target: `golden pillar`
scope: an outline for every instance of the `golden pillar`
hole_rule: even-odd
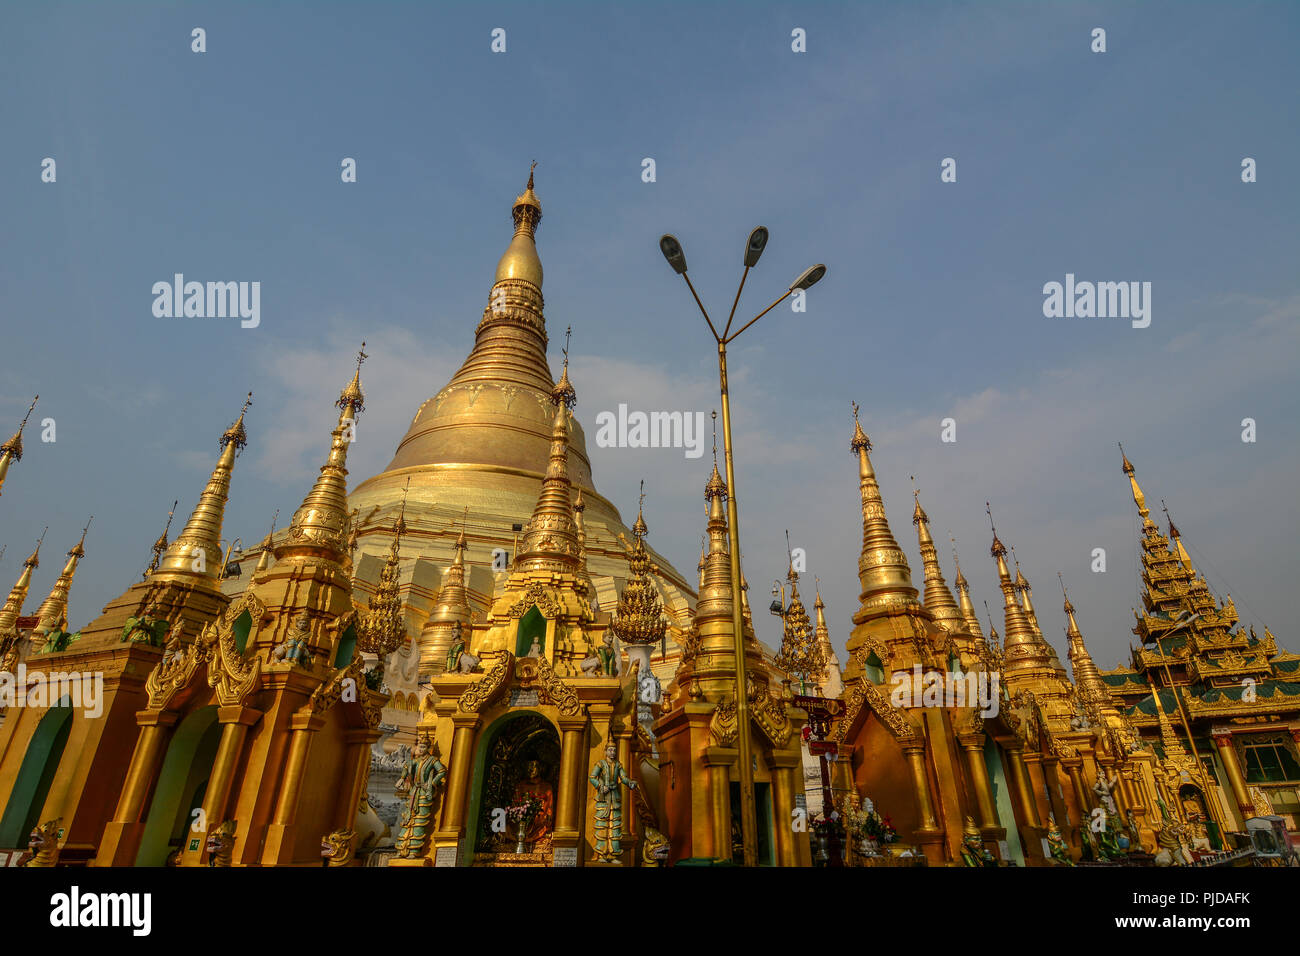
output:
[[[1048,796],[1051,811],[1060,827],[1067,828],[1070,824],[1068,810],[1061,791],[1059,758],[1048,758],[1044,757],[1041,765],[1044,783]]]
[[[1024,825],[1029,828],[1041,829],[1037,808],[1022,750],[1018,747],[1014,747],[1008,753],[1014,788],[1021,808]]]
[[[223,823],[235,774],[249,727],[263,717],[262,711],[241,705],[220,706],[216,712],[223,731],[202,803],[203,817],[210,831]],[[183,850],[182,865],[198,866],[207,852],[206,838],[197,851]],[[236,841],[247,834],[236,831]]]
[[[95,866],[129,866],[134,864],[144,826],[141,816],[143,807],[155,780],[173,727],[181,715],[170,711],[159,712],[143,711],[137,714],[137,722],[141,728],[113,818],[106,828],[95,861]]]
[[[909,767],[920,813],[921,824],[917,829],[929,834],[939,830],[925,764],[925,746],[923,742],[905,743],[903,748]]]
[[[300,801],[302,781],[305,774],[310,748],[316,732],[324,725],[324,719],[316,715],[308,708],[294,714],[290,722],[292,734],[287,762],[283,774],[272,823],[267,832],[262,854],[262,865],[271,866],[290,862],[294,847],[293,832]]]
[[[798,866],[799,862],[792,825],[794,805],[793,772],[796,766],[802,768],[802,754],[785,751],[774,751],[767,755],[765,762],[771,771],[774,819],[776,866]]]
[[[1082,760],[1073,760],[1065,764],[1079,808],[1081,819],[1086,821],[1089,815],[1090,805],[1082,776]]]
[[[587,794],[586,772],[588,751],[585,739],[587,720],[585,716],[559,717],[561,736],[561,761],[556,802],[556,815],[553,845],[557,851],[572,849],[574,854],[571,865],[578,865],[577,849],[582,842],[582,806]]]
[[[960,736],[959,741],[965,752],[979,817],[979,824],[982,830],[998,829],[999,825],[984,757],[984,737],[979,735]]]
[[[711,823],[709,828],[712,842],[710,857],[717,860],[732,860],[731,810],[730,801],[730,768],[738,760],[738,751],[730,748],[709,747],[705,749],[702,762],[708,771],[708,783],[710,791]],[[695,851],[698,855],[704,855],[706,850],[702,848]]]
[[[1253,805],[1250,799],[1240,764],[1231,742],[1231,733],[1216,733],[1212,737],[1228,777],[1233,796],[1242,815],[1243,820],[1254,815]],[[1207,792],[1207,805],[1211,796]]]
[[[464,836],[465,817],[477,729],[480,719],[478,714],[457,712],[452,717],[454,731],[451,751],[448,757],[448,782],[443,810],[443,827],[439,836],[453,836],[457,840]]]
[[[351,730],[344,735],[348,745],[346,766],[350,768],[351,776],[349,781],[346,800],[341,802],[336,815],[335,826],[340,829],[353,829],[359,806],[368,777],[371,745],[381,737],[377,730],[367,728],[363,730]]]

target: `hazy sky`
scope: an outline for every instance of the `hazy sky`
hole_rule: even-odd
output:
[[[1128,4],[265,5],[9,4],[0,9],[0,424],[7,437],[36,391],[42,398],[0,502],[0,590],[7,590],[44,525],[50,528],[27,611],[43,599],[90,512],[96,515],[70,605],[77,628],[139,576],[173,498],[188,515],[217,455],[217,440],[252,388],[248,448],[236,466],[225,532],[259,541],[275,508],[291,515],[326,454],[334,400],[364,337],[368,407],[350,457],[352,484],[385,466],[419,403],[442,386],[468,353],[531,159],[545,215],[538,233],[554,368],[565,325],[574,326],[571,367],[598,487],[631,518],[643,476],[651,544],[693,578],[709,462],[672,449],[596,449],[596,414],[617,408],[708,412],[718,404],[714,345],[683,283],[664,264],[655,242],[667,230],[682,238],[697,287],[716,317],[730,309],[746,234],[764,223],[772,239],[740,305],[747,320],[814,261],[830,267],[800,315],[779,307],[732,346],[740,527],[762,638],[779,641],[765,591],[785,567],[785,528],[820,578],[836,645],[842,647],[857,605],[860,515],[849,400],[859,401],[892,526],[920,581],[909,476],[915,474],[951,583],[950,528],[975,595],[1001,614],[984,501],[1033,584],[1043,630],[1064,652],[1057,571],[1065,573],[1085,636],[1102,667],[1127,658],[1136,592],[1137,521],[1115,442],[1123,441],[1158,519],[1163,496],[1210,585],[1297,651],[1287,612],[1296,577],[1300,325],[1297,5]],[[153,316],[151,287],[178,272],[190,279],[261,282],[261,322]],[[1081,280],[1151,282],[1151,326],[1140,330],[1123,318],[1045,318],[1043,285]],[[358,182],[340,182],[342,158],[356,158]],[[1258,182],[1241,182],[1242,158],[1257,160]],[[941,419],[955,418],[957,442],[940,442]],[[957,182],[939,181],[944,158],[957,160]],[[1106,53],[1091,53],[1093,27],[1106,29]],[[56,442],[40,442],[43,417],[56,419]],[[206,29],[206,53],[191,52],[192,28]],[[41,182],[43,158],[57,160],[57,182]],[[495,27],[506,29],[506,53],[490,52]],[[1107,550],[1107,572],[1089,571],[1097,547]],[[791,52],[793,29],[806,30],[806,53]],[[1245,417],[1256,420],[1257,442],[1240,440]],[[657,182],[642,182],[644,158],[655,159]]]

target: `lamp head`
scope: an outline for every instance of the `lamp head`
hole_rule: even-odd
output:
[[[666,234],[661,237],[659,243],[661,251],[669,264],[677,274],[686,274],[687,266],[683,250],[677,238],[670,234]]]
[[[823,278],[827,271],[825,265],[821,264],[817,264],[803,272],[790,287],[790,291],[799,290],[806,290]]]
[[[769,234],[766,227],[761,226],[754,229],[749,236],[744,257],[744,264],[747,268],[756,265],[767,243]]]

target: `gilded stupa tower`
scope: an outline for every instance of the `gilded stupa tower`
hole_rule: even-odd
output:
[[[843,673],[846,685],[863,678],[862,661],[873,652],[886,675],[892,670],[910,670],[915,663],[924,668],[934,664],[926,636],[927,626],[933,619],[928,609],[924,607],[913,584],[907,559],[892,533],[870,455],[872,446],[858,419],[858,406],[854,403],[854,432],[849,448],[858,458],[863,534],[858,570],[861,587],[860,606],[852,619],[854,628],[846,644],[850,659]]]
[[[80,560],[85,554],[84,543],[90,524],[89,520],[77,544],[67,552],[67,561],[49,594],[39,607],[37,614],[38,622],[32,632],[33,643],[44,642],[50,635],[66,631],[68,623],[67,617],[69,592]]]
[[[22,647],[17,626],[30,586],[33,571],[39,566],[39,553],[44,535],[44,531],[33,552],[24,563],[23,570],[11,590],[0,612],[0,671],[12,671],[20,661]]]
[[[363,592],[374,587],[377,566],[388,550],[388,532],[409,482],[402,560],[419,566],[408,578],[435,582],[417,594],[406,595],[418,620],[437,625],[421,643],[427,673],[449,646],[454,624],[484,619],[504,579],[502,559],[511,568],[573,568],[594,584],[593,601],[606,612],[614,607],[627,567],[620,536],[631,537],[615,506],[595,488],[581,423],[565,405],[567,502],[563,508],[554,478],[555,382],[547,360],[548,332],[544,316],[543,271],[535,239],[543,212],[531,173],[526,187],[512,204],[513,233],[497,265],[469,356],[448,383],[421,405],[387,468],[353,488],[348,503],[358,516],[358,585]],[[664,559],[647,549],[668,617],[670,646],[689,627],[695,587]],[[539,505],[560,525],[523,531]]]

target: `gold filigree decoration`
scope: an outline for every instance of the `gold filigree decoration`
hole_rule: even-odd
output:
[[[571,717],[581,715],[582,705],[576,694],[555,672],[545,657],[536,658],[538,679],[542,692],[541,696],[556,707],[562,716]]]
[[[521,618],[534,604],[547,619],[554,619],[560,616],[562,612],[562,607],[554,598],[549,590],[545,588],[539,583],[534,581],[527,586],[519,600],[507,610],[507,616],[513,619]]]
[[[476,713],[503,689],[507,682],[507,678],[513,671],[513,656],[507,649],[494,652],[498,660],[485,675],[475,682],[459,697],[457,707],[462,713]],[[489,656],[491,652],[484,652],[483,656]]]
[[[360,689],[364,686],[360,654],[356,654],[346,667],[337,669],[331,679],[317,687],[310,697],[310,705],[313,715],[320,715],[326,713],[341,701],[348,681],[352,680],[352,690],[359,702],[363,696]]]
[[[717,704],[711,718],[709,728],[711,737],[718,746],[729,746],[738,740],[739,727],[738,723],[737,706],[734,699]]]
[[[208,660],[211,654],[215,630],[212,625],[208,625],[201,636],[188,645],[183,645],[177,640],[166,647],[162,657],[150,672],[146,680],[147,705],[146,709],[158,711],[164,710],[181,690],[189,686],[200,666]]]
[[[849,698],[844,715],[835,734],[835,738],[842,741],[863,706],[867,706],[885,725],[897,740],[903,741],[916,737],[916,732],[914,726],[904,713],[894,707],[885,692],[864,677],[860,680]]]
[[[223,706],[238,705],[245,699],[257,683],[261,670],[261,661],[257,656],[245,661],[238,648],[233,632],[234,624],[245,611],[249,613],[253,626],[257,626],[267,612],[265,606],[254,594],[246,593],[222,615],[213,644],[211,660],[208,669],[208,685],[215,689],[218,703]]]

